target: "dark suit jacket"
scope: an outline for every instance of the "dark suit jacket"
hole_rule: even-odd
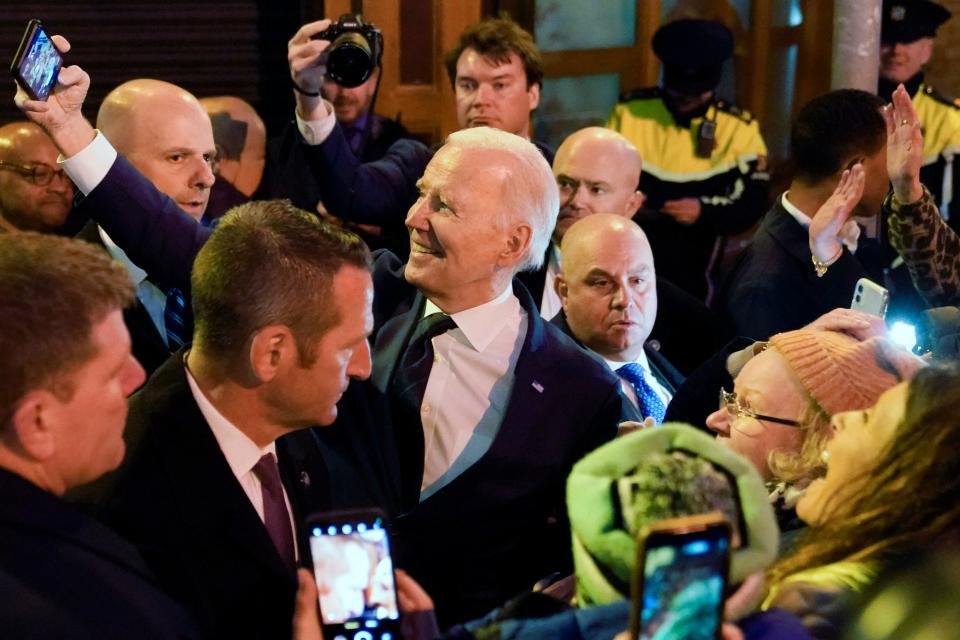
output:
[[[107,528],[22,478],[5,470],[0,470],[0,602],[0,635],[7,638],[59,639],[64,638],[112,639],[141,638],[199,638],[185,610],[166,595],[134,547]]]
[[[685,378],[649,341],[643,345],[650,366],[651,372],[657,380],[672,396],[683,383]],[[550,322],[571,338],[588,353],[599,358],[599,356],[585,347],[573,333],[566,319],[565,313],[561,311]],[[642,421],[644,417],[628,398],[622,398],[621,420]]]
[[[104,513],[107,522],[136,545],[165,588],[185,603],[207,636],[221,638],[289,638],[297,580],[283,565],[266,529],[228,465],[190,392],[179,351],[156,372],[153,378],[131,400],[127,427],[131,444]],[[328,471],[310,431],[299,431],[280,438],[276,444],[282,477],[298,524],[311,512],[330,507]],[[297,536],[302,564],[310,556],[306,538]]]
[[[145,370],[148,378],[170,356],[170,352],[143,304],[137,299],[133,305],[123,311],[124,321],[131,338],[133,355]],[[95,223],[90,222],[75,236],[107,251]]]
[[[668,280],[657,275],[657,291],[658,305],[657,316],[649,338],[652,343],[659,346],[657,350],[680,372],[687,375],[713,354],[727,337],[715,315],[705,304]],[[538,305],[542,300],[546,280],[548,253],[540,269],[519,273],[517,277],[529,291]]]
[[[778,198],[777,203],[765,216],[751,244],[741,256],[726,282],[726,309],[737,334],[762,341],[779,332],[801,328],[833,308],[850,306],[855,284],[860,277],[872,277],[858,259],[844,248],[841,257],[822,278],[817,278],[812,264],[807,231],[783,208]]]
[[[564,499],[566,477],[573,464],[586,453],[614,436],[620,410],[619,381],[605,366],[584,354],[572,341],[540,318],[535,304],[521,284],[515,281],[514,291],[527,315],[528,324],[508,405],[497,436],[482,459],[422,503],[419,498],[423,469],[424,447],[421,424],[394,423],[404,514],[394,523],[399,566],[407,568],[434,598],[442,625],[478,616],[551,572],[570,569],[570,541]],[[384,398],[401,356],[421,314],[425,298],[402,279],[402,265],[392,254],[379,254],[375,274],[375,337],[373,377],[364,385],[373,398]],[[341,408],[341,419],[351,419]]]

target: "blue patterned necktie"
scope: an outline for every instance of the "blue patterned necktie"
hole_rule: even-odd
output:
[[[163,317],[168,349],[173,352],[181,348],[188,338],[188,330],[185,316],[186,310],[185,295],[175,286],[168,291]]]
[[[642,367],[636,363],[628,363],[617,369],[616,373],[630,384],[636,394],[640,411],[644,417],[652,417],[656,424],[661,424],[665,416],[666,410],[664,403],[647,381]]]

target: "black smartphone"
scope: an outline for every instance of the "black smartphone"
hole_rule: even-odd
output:
[[[729,561],[731,528],[720,513],[659,521],[641,532],[637,563],[634,575],[631,626],[632,637],[641,640],[714,640],[720,638]]]
[[[28,24],[11,66],[11,71],[15,79],[34,100],[46,100],[56,81],[63,62],[62,57],[47,34],[39,20],[31,19]]]
[[[333,640],[399,640],[399,611],[389,537],[384,514],[380,510],[367,509],[318,513],[307,519],[314,574],[318,590],[318,601],[324,637]]]

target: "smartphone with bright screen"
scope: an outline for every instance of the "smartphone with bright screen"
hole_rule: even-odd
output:
[[[718,513],[701,516],[660,521],[645,531],[642,535],[634,584],[633,610],[631,624],[633,637],[642,640],[716,640],[720,635],[729,560],[731,528]]]
[[[39,21],[35,19],[29,22],[11,66],[11,71],[15,79],[34,100],[46,100],[56,82],[63,60],[61,56]]]
[[[324,637],[334,640],[399,640],[399,612],[389,538],[384,515],[378,510],[361,510],[316,514],[309,519],[310,545]]]

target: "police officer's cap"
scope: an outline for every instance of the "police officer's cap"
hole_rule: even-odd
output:
[[[688,94],[697,94],[714,89],[721,78],[723,62],[731,56],[734,46],[733,33],[720,22],[692,19],[683,19],[663,25],[653,36],[653,49],[664,65],[664,87]]]
[[[931,37],[935,36],[937,28],[951,17],[952,13],[942,6],[929,0],[885,0],[883,4],[883,13],[881,39],[884,43],[910,43],[924,37]]]

